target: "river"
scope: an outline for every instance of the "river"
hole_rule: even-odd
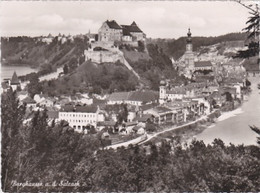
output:
[[[256,77],[248,77],[251,82],[251,87],[252,91],[248,98],[248,101],[244,101],[241,107],[233,111],[224,113],[219,117],[215,124],[212,125],[201,133],[194,137],[199,140],[203,140],[207,144],[212,143],[215,138],[220,138],[224,143],[228,145],[230,143],[237,145],[239,144],[250,145],[257,145],[256,140],[257,134],[250,129],[249,125],[254,125],[260,127],[260,91],[257,87],[257,84],[260,83],[260,79],[259,75]]]
[[[15,70],[17,74],[19,76],[20,76],[28,74],[33,72],[37,72],[38,70],[39,69],[28,67],[30,66],[1,66],[1,83],[5,78],[9,78],[11,79],[14,72]]]

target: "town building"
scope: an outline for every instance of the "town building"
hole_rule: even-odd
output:
[[[177,111],[171,109],[163,106],[159,106],[143,111],[144,115],[146,114],[150,114],[154,116],[154,123],[159,124],[173,123],[177,122]]]
[[[202,70],[200,71],[207,70],[213,70],[213,67],[211,62],[209,61],[196,61],[198,62],[194,62],[194,69],[195,71]]]
[[[54,38],[55,37],[51,35],[53,34],[48,34],[48,36],[45,36],[40,38],[42,42],[49,44],[53,41]]]
[[[27,108],[31,108],[32,110],[35,109],[37,104],[35,100],[28,96],[22,100],[21,99],[21,103],[25,104]]]
[[[98,107],[94,106],[80,106],[66,105],[62,107],[59,113],[59,119],[60,121],[63,120],[67,121],[69,124],[69,126],[73,127],[76,131],[81,132],[83,132],[86,128],[87,130],[87,126],[95,126],[93,127],[97,128],[97,123],[100,121],[104,121],[104,117],[103,114],[99,113],[100,111]]]
[[[177,99],[181,99],[189,97],[191,97],[195,96],[194,93],[194,89],[190,87],[177,87],[170,89],[168,89],[169,86],[167,82],[163,80],[161,82],[160,80],[159,95],[159,103],[162,104],[168,101],[172,101]]]
[[[157,102],[158,98],[158,94],[156,92],[150,91],[134,91],[130,92],[116,92],[111,94],[108,98],[107,104],[111,105],[116,104],[121,104],[123,103],[136,106],[140,106],[146,104],[153,103]]]

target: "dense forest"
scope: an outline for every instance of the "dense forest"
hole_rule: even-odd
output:
[[[188,145],[182,145],[173,139],[167,141],[163,140],[158,144],[151,143],[141,146],[132,146],[127,149],[123,148],[104,150],[102,140],[102,131],[95,134],[81,134],[75,132],[63,122],[47,124],[48,118],[46,112],[36,112],[31,120],[27,124],[23,124],[25,111],[25,105],[19,105],[15,92],[9,91],[2,95],[1,101],[2,105],[1,123],[2,139],[1,145],[2,155],[2,192],[29,192],[44,191],[49,192],[53,191],[57,192],[61,191],[66,192],[73,191],[114,192],[118,191],[139,192],[157,192],[161,191],[170,192],[188,191],[193,192],[198,191],[231,192],[242,192],[260,191],[260,150],[259,146],[226,145],[219,139],[215,139],[211,145],[206,145],[201,141],[194,141]]]

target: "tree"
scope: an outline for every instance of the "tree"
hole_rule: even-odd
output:
[[[155,132],[156,130],[156,126],[152,123],[148,122],[146,125],[145,130],[149,132]]]
[[[250,87],[251,86],[251,82],[247,79],[246,80],[246,84],[245,82],[246,86],[246,87]]]
[[[42,87],[39,81],[38,75],[36,73],[32,74],[32,75],[29,80],[30,81],[28,85],[27,84],[28,92],[31,98],[33,98],[35,94],[37,94],[41,93],[42,89]]]
[[[144,52],[145,48],[144,42],[140,41],[138,41],[138,51],[140,52]]]
[[[253,131],[259,135],[257,138],[257,142],[260,146],[260,129],[255,126],[250,126],[250,127]]]
[[[64,75],[65,74],[67,74],[69,70],[68,67],[68,65],[66,63],[63,68]]]
[[[122,103],[119,108],[119,113],[118,111],[117,119],[119,124],[122,124],[123,120],[125,122],[127,122],[127,118],[128,114],[127,104],[124,104]]]
[[[22,123],[25,112],[26,107],[23,105],[19,105],[19,101],[16,97],[16,93],[11,90],[8,90],[7,93],[3,93],[1,99],[1,131],[2,137],[1,148],[2,152],[1,156],[2,160],[2,177],[1,181],[3,190],[5,192],[10,190],[11,185],[11,181],[15,179],[18,174],[16,168],[19,166],[17,165],[18,159],[18,152],[21,144],[19,144],[21,140],[20,131],[22,127]]]
[[[258,55],[259,53],[259,33],[260,29],[259,25],[260,21],[258,4],[255,4],[255,8],[252,4],[248,5],[244,4],[241,0],[236,0],[236,2],[237,2],[249,10],[250,16],[247,22],[246,21],[247,27],[242,30],[246,31],[248,34],[248,41],[250,41],[251,42],[247,45],[248,49],[247,50],[239,51],[235,57],[247,58]]]

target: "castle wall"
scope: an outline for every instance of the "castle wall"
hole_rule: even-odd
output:
[[[143,41],[144,39],[144,33],[140,32],[130,32],[130,33],[133,37],[133,41]]]
[[[119,61],[123,63],[123,59],[122,55],[116,52],[106,51],[93,51],[85,50],[84,54],[85,56],[85,60],[88,61],[86,60],[91,60],[92,62],[101,63],[106,62],[110,62],[114,63],[119,60]]]

